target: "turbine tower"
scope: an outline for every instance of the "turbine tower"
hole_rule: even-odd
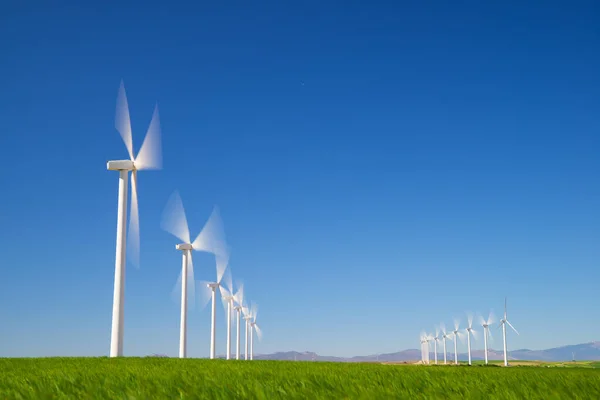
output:
[[[493,323],[493,315],[491,311],[490,312],[487,320],[484,320],[483,317],[480,317],[480,322],[484,330],[484,353],[485,365],[489,364],[488,363],[488,338],[492,340],[491,330],[490,332],[489,328]]]
[[[446,332],[446,330],[444,325],[443,323],[440,325],[441,329],[443,342],[444,360],[444,365],[448,364],[447,363],[447,355],[446,340],[450,338]]]
[[[182,251],[182,269],[173,291],[174,295],[181,288],[180,340],[179,353],[179,358],[187,358],[187,325],[188,289],[194,305],[194,274],[192,258],[192,250],[212,253],[218,257],[224,253],[225,245],[224,233],[221,220],[219,215],[218,208],[214,208],[212,213],[202,230],[192,243],[184,208],[179,194],[176,190],[171,196],[164,211],[160,227],[183,242],[176,245],[176,249]]]
[[[453,333],[454,346],[455,358],[454,356],[455,364],[458,365],[458,359],[457,344],[458,340],[461,336],[461,332],[459,330],[459,321],[457,318],[454,322],[455,330],[451,332]]]
[[[253,338],[253,333],[255,329],[257,331],[256,332],[258,340],[262,340],[262,332],[259,326],[256,321],[257,317],[258,307],[256,304],[253,304],[251,315],[252,318],[250,324],[250,332],[251,336],[250,345],[250,360],[253,360],[254,349],[253,344],[254,343]]]
[[[433,338],[434,342],[434,359],[436,366],[438,363],[438,357],[437,344],[440,339],[440,333],[438,328],[436,325],[435,330],[435,337]]]
[[[426,351],[426,345],[425,334],[423,331],[420,336],[421,352],[421,360],[424,365],[426,363],[426,359],[425,355]]]
[[[240,283],[238,286],[238,290],[234,296],[236,316],[236,329],[237,333],[236,346],[236,360],[240,360],[240,347],[241,337],[240,333],[241,325],[241,321],[243,302],[243,284]]]
[[[519,335],[518,331],[514,328],[510,322],[508,321],[507,317],[506,296],[505,298],[504,317],[501,319],[499,327],[502,327],[503,332],[503,336],[504,358],[504,366],[508,366],[507,353],[507,347],[506,330],[506,326],[507,324]]]
[[[123,356],[124,318],[124,302],[126,259],[126,244],[129,244],[129,258],[134,266],[139,267],[139,219],[137,189],[137,170],[162,169],[162,163],[159,112],[156,106],[147,132],[143,143],[136,157],[134,156],[131,125],[127,100],[123,82],[121,81],[117,99],[115,126],[122,138],[129,154],[129,160],[108,161],[107,166],[108,170],[119,172],[118,204],[117,219],[116,252],[111,335],[110,357]],[[132,172],[131,187],[131,211],[129,222],[128,238],[126,238],[126,230],[129,170]]]
[[[245,360],[248,360],[249,354],[249,326],[251,318],[250,310],[246,307],[242,306],[243,318],[245,321]]]
[[[210,289],[210,297],[206,295],[205,299],[209,297],[212,301],[211,306],[211,330],[210,353],[210,359],[214,359],[216,355],[216,289],[221,287],[221,282],[228,264],[229,256],[226,252],[222,252],[216,255],[216,262],[217,280],[214,282],[209,282],[203,281],[199,282],[200,291]],[[206,302],[202,306],[206,306]]]
[[[227,328],[226,351],[226,358],[227,360],[231,359],[231,323],[233,318],[234,306],[234,297],[233,292],[232,285],[231,269],[227,269],[222,280],[223,284],[219,286],[220,291],[222,300],[227,314]]]
[[[472,328],[473,318],[473,317],[470,313],[468,316],[468,326],[466,329],[467,338],[468,350],[468,365],[472,365],[471,360],[471,333],[473,336],[475,340],[477,337],[477,332]]]

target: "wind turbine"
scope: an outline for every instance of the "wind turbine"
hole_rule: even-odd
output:
[[[223,278],[223,284],[219,286],[220,291],[223,302],[226,310],[227,316],[227,330],[226,353],[226,358],[228,361],[231,357],[231,324],[233,316],[234,308],[234,298],[232,286],[233,286],[232,281],[230,269],[227,269]]]
[[[119,179],[117,225],[115,271],[113,299],[110,357],[123,356],[124,316],[124,293],[126,262],[126,243],[129,242],[130,249],[129,257],[134,266],[139,267],[139,219],[137,189],[137,170],[162,169],[162,163],[159,112],[156,104],[151,122],[142,145],[136,157],[134,155],[131,126],[127,100],[123,82],[121,81],[117,99],[115,127],[119,132],[126,146],[129,156],[129,160],[108,161],[107,169],[113,171],[119,171]],[[129,170],[132,172],[131,189],[131,214],[129,220],[128,238],[126,240],[127,203]]]
[[[224,252],[223,253],[216,255],[216,262],[217,280],[213,282],[202,281],[198,283],[201,290],[205,290],[210,289],[210,299],[212,300],[211,309],[211,331],[210,354],[210,359],[214,359],[216,354],[216,289],[220,288],[222,279],[228,264],[229,258],[228,253]],[[203,307],[206,305],[207,301],[201,306]],[[208,296],[204,297],[208,299]]]
[[[453,335],[454,344],[455,358],[455,364],[458,365],[458,357],[457,346],[458,338],[461,338],[461,334],[462,334],[459,330],[459,320],[455,318],[454,324],[455,328],[456,329],[451,332]]]
[[[252,313],[251,311],[252,317],[252,319],[250,323],[250,332],[251,336],[250,345],[250,360],[253,360],[253,353],[254,355],[253,346],[253,333],[255,329],[256,331],[257,337],[260,341],[262,338],[262,332],[259,326],[256,321],[257,317],[258,307],[256,304],[253,304]]]
[[[507,324],[519,335],[518,331],[514,328],[510,322],[508,321],[507,317],[506,296],[505,298],[504,317],[501,319],[499,327],[502,327],[503,331],[503,336],[504,358],[504,366],[508,366],[507,353],[506,327],[506,323]]]
[[[466,329],[468,348],[468,365],[472,365],[471,360],[471,333],[473,336],[475,340],[477,337],[477,333],[472,327],[473,320],[473,316],[470,314],[468,314],[468,325]]]
[[[437,345],[437,343],[440,339],[439,335],[440,333],[438,328],[436,325],[435,330],[435,337],[433,337],[434,343],[434,357],[435,363],[437,366],[438,362]]]
[[[426,361],[425,355],[426,351],[426,343],[425,334],[423,331],[420,336],[421,350],[421,360],[424,365]]]
[[[217,258],[225,255],[225,242],[222,224],[217,207],[214,208],[208,220],[195,240],[191,242],[189,229],[182,202],[179,194],[176,190],[171,196],[164,211],[160,227],[184,242],[176,245],[176,249],[182,251],[182,269],[173,292],[181,287],[180,345],[179,350],[179,358],[187,358],[187,308],[188,301],[187,294],[189,285],[190,295],[194,300],[194,275],[192,257],[192,250],[213,253]]]
[[[425,338],[427,347],[426,356],[427,364],[430,364],[430,350],[429,343],[434,340],[432,334],[427,334]]]
[[[241,337],[240,333],[241,325],[241,321],[243,302],[243,284],[240,283],[238,286],[238,290],[234,296],[234,302],[236,314],[236,328],[237,332],[236,347],[236,359],[239,360],[240,358],[240,347]]]
[[[446,332],[445,325],[442,323],[440,327],[441,329],[442,337],[443,341],[444,357],[444,363],[446,366],[447,362],[447,355],[446,344],[446,340],[450,338]]]
[[[246,307],[242,306],[242,311],[244,315],[243,318],[245,321],[245,360],[248,360],[249,354],[249,327],[251,318],[251,314],[250,310]]]
[[[484,330],[484,353],[485,363],[487,366],[488,362],[488,336],[490,340],[491,338],[492,340],[491,330],[490,332],[489,328],[493,323],[493,313],[490,311],[489,315],[487,321],[486,319],[485,321],[483,317],[480,317],[480,322]]]

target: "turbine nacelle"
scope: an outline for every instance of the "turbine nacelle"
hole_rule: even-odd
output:
[[[189,250],[193,250],[193,246],[191,244],[187,243],[183,243],[181,244],[177,244],[176,247],[177,250],[183,250],[181,251]]]
[[[107,168],[108,170],[117,171],[124,170],[131,171],[135,169],[135,167],[134,163],[130,160],[115,160],[111,161],[107,161]]]
[[[215,282],[211,282],[213,283],[208,283],[207,286],[209,288],[213,290],[214,290],[220,286],[220,284]]]

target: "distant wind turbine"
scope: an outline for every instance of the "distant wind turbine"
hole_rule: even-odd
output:
[[[176,190],[171,196],[164,211],[161,226],[165,230],[183,242],[176,245],[176,249],[182,251],[182,269],[173,291],[174,295],[181,288],[180,344],[179,349],[179,358],[187,358],[187,328],[188,286],[193,306],[194,302],[194,274],[192,258],[192,250],[212,253],[216,256],[224,253],[225,246],[223,229],[217,207],[215,207],[207,222],[195,240],[191,242],[190,234],[184,208],[179,194]]]
[[[107,170],[119,171],[116,250],[111,336],[110,357],[123,356],[124,318],[124,302],[126,259],[127,242],[129,242],[129,258],[134,266],[139,267],[139,219],[137,189],[137,171],[141,170],[162,169],[160,126],[158,106],[155,107],[151,122],[142,145],[137,155],[134,156],[131,125],[128,104],[123,83],[121,80],[117,101],[115,127],[120,134],[126,146],[129,156],[129,160],[108,161]],[[131,190],[131,199],[128,237],[126,237],[127,204],[129,171],[132,171]]]
[[[234,302],[235,307],[234,308],[236,312],[236,329],[237,333],[236,344],[236,359],[239,360],[240,358],[240,347],[241,337],[240,333],[241,325],[241,319],[243,307],[243,284],[239,283],[238,286],[238,290],[234,296],[235,304]]]
[[[470,313],[468,316],[468,325],[466,329],[465,330],[467,335],[468,351],[468,365],[472,365],[471,360],[471,336],[472,334],[475,340],[477,337],[477,332],[472,328],[473,318],[473,317]]]
[[[489,316],[488,314],[488,319],[486,320],[482,317],[480,317],[480,322],[484,330],[484,355],[485,363],[487,366],[488,362],[488,341],[493,338],[492,337],[491,332],[489,328],[493,323],[493,314],[490,310]]]
[[[437,344],[440,339],[440,332],[437,326],[435,328],[435,337],[433,338],[434,342],[434,359],[436,366],[438,363],[438,357]]]
[[[504,358],[504,365],[508,367],[507,350],[506,327],[507,324],[519,335],[518,331],[514,328],[507,318],[507,309],[506,302],[507,304],[506,297],[505,298],[504,317],[501,319],[499,327],[502,327],[503,332],[503,336]]]
[[[453,335],[454,345],[454,349],[455,355],[454,360],[455,358],[455,364],[458,365],[458,357],[457,346],[458,338],[462,338],[462,334],[459,330],[459,323],[460,323],[458,319],[455,319],[454,324],[455,330],[452,331]]]
[[[257,331],[256,332],[258,340],[262,340],[262,331],[256,321],[257,320],[258,306],[257,304],[253,304],[252,313],[251,311],[252,317],[252,319],[250,323],[250,332],[251,336],[250,345],[250,360],[253,360],[254,349],[253,345],[254,341],[253,338],[254,334],[253,334],[255,329]]]
[[[445,366],[447,363],[447,353],[446,340],[450,338],[447,333],[445,327],[446,326],[442,323],[440,326],[442,334],[443,343],[444,361]]]
[[[234,310],[234,303],[233,286],[231,272],[230,268],[225,271],[222,281],[222,283],[219,287],[220,292],[227,316],[227,327],[226,350],[226,358],[227,360],[231,359],[231,328]]]
[[[225,251],[216,256],[216,266],[217,278],[215,282],[199,281],[199,289],[205,293],[205,302],[200,305],[204,308],[208,302],[207,298],[211,300],[211,325],[210,348],[210,359],[214,359],[216,356],[216,291],[221,285],[221,280],[222,280],[228,265],[229,255]]]

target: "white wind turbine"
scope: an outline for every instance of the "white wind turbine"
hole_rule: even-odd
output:
[[[258,305],[254,303],[252,309],[251,315],[250,330],[250,360],[253,360],[254,349],[253,344],[254,330],[256,330],[256,332],[258,340],[262,340],[262,331],[256,321],[257,317],[258,307]]]
[[[227,268],[229,257],[227,253],[223,251],[216,255],[216,267],[217,277],[216,281],[212,282],[200,281],[199,286],[200,290],[208,296],[204,297],[205,301],[201,305],[202,307],[206,306],[208,299],[212,299],[211,310],[211,330],[210,353],[210,359],[214,359],[216,355],[216,290],[221,287],[221,281]],[[211,297],[208,297],[209,293]]]
[[[421,360],[424,365],[426,362],[426,356],[425,358],[426,350],[426,345],[425,334],[423,331],[420,336],[421,352]]]
[[[243,284],[240,283],[238,286],[238,291],[234,295],[234,308],[236,312],[236,329],[237,333],[236,344],[236,360],[240,360],[240,349],[241,337],[240,333],[241,325],[241,318],[243,310]]]
[[[438,362],[438,355],[437,344],[440,339],[440,332],[437,326],[435,328],[435,336],[433,337],[434,343],[434,357],[435,363],[437,366]]]
[[[453,334],[454,346],[455,358],[454,356],[455,362],[455,364],[458,365],[458,357],[457,346],[458,338],[462,338],[462,334],[459,329],[459,321],[460,320],[456,319],[454,321],[454,325],[455,329],[451,332]]]
[[[446,340],[451,338],[449,336],[446,332],[445,326],[443,323],[440,325],[442,336],[443,341],[444,357],[444,363],[446,366],[447,362]]]
[[[484,335],[483,333],[484,341],[484,355],[485,363],[487,366],[488,362],[488,339],[492,339],[491,330],[490,332],[489,327],[493,324],[494,318],[493,313],[490,311],[489,315],[487,320],[486,320],[482,317],[480,317],[480,322],[484,330]]]
[[[119,180],[117,226],[116,251],[111,336],[110,357],[123,356],[124,316],[124,293],[126,262],[126,245],[129,241],[129,257],[134,266],[139,266],[139,219],[137,189],[137,170],[162,169],[160,129],[158,106],[156,106],[144,141],[136,157],[134,156],[131,125],[127,100],[123,83],[121,80],[117,101],[115,127],[119,132],[126,146],[129,156],[129,160],[108,161],[107,170],[119,171]],[[132,171],[131,188],[131,211],[129,222],[128,238],[126,239],[127,203],[129,171]]]
[[[502,327],[503,331],[503,336],[504,358],[504,365],[508,367],[507,350],[506,329],[506,324],[507,324],[519,335],[518,331],[517,331],[507,319],[507,315],[506,298],[505,299],[504,315],[503,319],[501,319],[499,327]]]
[[[227,269],[222,280],[223,283],[218,287],[221,293],[221,297],[227,314],[227,329],[226,352],[226,358],[227,360],[231,359],[231,325],[233,317],[234,309],[234,303],[235,299],[232,286],[233,286],[231,274],[231,269]]]
[[[251,315],[251,311],[246,307],[242,306],[243,319],[245,320],[245,360],[248,360],[249,356],[249,327],[252,316]]]
[[[426,334],[425,341],[426,339],[427,349],[426,357],[427,361],[427,364],[430,364],[430,344],[428,344],[432,341],[434,341],[433,335],[431,334]]]
[[[470,314],[468,314],[468,325],[466,329],[468,348],[468,365],[472,365],[471,360],[471,335],[472,333],[474,339],[477,339],[477,331],[475,331],[472,327],[473,320],[473,316]]]
[[[428,334],[422,330],[420,339],[421,337],[422,356],[422,360],[423,364],[429,364],[429,344],[430,338]]]
[[[176,245],[176,249],[182,251],[182,269],[174,289],[174,294],[181,288],[180,344],[179,349],[179,358],[187,358],[187,319],[188,289],[194,305],[194,275],[192,257],[192,250],[213,253],[217,258],[225,253],[225,242],[222,224],[217,207],[214,208],[208,220],[196,238],[192,243],[184,208],[179,194],[176,190],[171,196],[164,211],[160,227],[184,242]]]

